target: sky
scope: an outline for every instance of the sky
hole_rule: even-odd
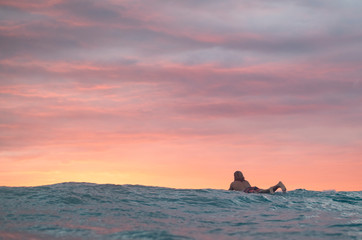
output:
[[[251,185],[266,188],[282,180],[289,189],[362,191],[362,14],[362,2],[358,0],[251,1],[237,0],[146,0],[36,0],[0,0],[0,186],[35,186],[69,181],[120,184],[135,184],[179,188],[203,188],[228,189],[235,170],[241,170]]]

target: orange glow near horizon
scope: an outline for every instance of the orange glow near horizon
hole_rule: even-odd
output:
[[[337,161],[340,156],[334,158],[330,155],[310,157],[307,163],[303,159],[307,156],[301,156],[295,159],[290,159],[301,153],[288,151],[283,153],[277,152],[271,154],[269,147],[251,146],[243,146],[240,151],[236,151],[237,146],[230,146],[217,142],[204,144],[199,140],[189,144],[171,144],[163,143],[159,144],[148,142],[128,144],[126,149],[112,149],[108,151],[102,150],[95,151],[89,150],[78,152],[76,156],[65,152],[54,152],[48,156],[37,156],[16,160],[5,161],[0,180],[2,186],[35,186],[52,184],[64,182],[88,182],[102,184],[137,184],[151,186],[198,189],[203,188],[222,189],[226,190],[233,179],[233,171],[242,170],[246,178],[251,184],[262,188],[266,188],[275,184],[280,180],[284,182],[288,189],[353,191],[360,190],[359,171],[360,165],[354,165],[353,156],[348,164],[342,164]],[[259,151],[270,152],[264,156],[260,155]],[[345,176],[342,182],[340,176]],[[70,160],[72,157],[77,160]],[[272,162],[267,159],[274,159]]]

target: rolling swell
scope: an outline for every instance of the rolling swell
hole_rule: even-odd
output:
[[[21,239],[25,238],[46,239],[205,239],[268,239],[272,238],[285,239],[361,239],[362,192],[309,191],[301,189],[272,195],[260,194],[249,194],[221,190],[207,189],[175,189],[134,185],[117,185],[107,184],[101,185],[89,183],[63,183],[53,185],[34,187],[0,187],[0,239]]]

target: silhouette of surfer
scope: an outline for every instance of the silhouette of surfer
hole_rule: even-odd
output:
[[[286,187],[280,180],[278,184],[267,189],[260,189],[257,187],[252,187],[248,181],[246,180],[245,179],[241,171],[236,171],[234,174],[234,180],[230,185],[230,186],[229,190],[240,191],[248,193],[274,193],[277,189],[282,188],[280,189],[284,192],[286,192]]]

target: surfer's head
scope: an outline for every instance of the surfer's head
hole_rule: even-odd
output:
[[[238,171],[234,172],[234,181],[244,181],[245,179],[241,171]]]

